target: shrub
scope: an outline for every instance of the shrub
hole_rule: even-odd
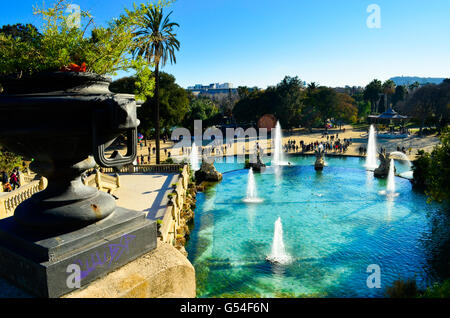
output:
[[[430,154],[423,151],[419,151],[419,156],[413,163],[413,174],[414,178],[412,181],[413,184],[424,189],[430,201],[433,200],[440,202],[450,199],[450,184],[448,181],[450,178],[450,168],[448,164],[450,161],[450,132],[445,129],[441,137],[441,144],[436,146]]]
[[[437,283],[427,289],[422,296],[422,297],[427,298],[450,298],[450,279],[448,279],[441,284]]]
[[[22,167],[23,162],[21,157],[4,149],[0,149],[0,172],[4,171],[8,173],[9,173],[16,167]]]
[[[163,164],[174,164],[174,162],[172,158],[168,158],[163,162],[161,163]]]
[[[399,280],[395,281],[391,287],[388,287],[386,292],[389,297],[392,298],[415,298],[419,296],[420,294],[415,280],[411,279],[406,280],[408,281]]]
[[[412,166],[413,174],[413,178],[412,182],[414,186],[423,189],[427,188],[426,187],[426,183],[428,178],[428,174],[431,162],[431,158],[429,153],[424,152],[423,150],[419,150],[418,153],[418,157],[413,162],[413,168]]]
[[[81,21],[86,23],[82,29],[73,25],[71,16],[64,14],[71,4],[68,0],[57,0],[53,6],[46,9],[34,8],[34,14],[42,16],[43,24],[40,34],[35,27],[29,26],[21,29],[21,33],[27,36],[16,36],[10,32],[0,32],[0,76],[14,75],[19,78],[25,75],[30,75],[40,72],[49,71],[72,70],[92,72],[102,75],[109,74],[113,75],[119,70],[124,70],[133,67],[133,62],[129,57],[134,47],[133,34],[137,27],[138,18],[144,14],[153,4],[135,6],[132,11],[126,10],[120,17],[109,22],[107,27],[94,27],[92,15],[85,11],[80,12]],[[92,29],[90,36],[85,36],[88,29]],[[142,61],[139,61],[141,67]]]

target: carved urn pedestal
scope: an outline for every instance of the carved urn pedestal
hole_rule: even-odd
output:
[[[390,153],[379,153],[379,156],[380,164],[374,171],[374,177],[384,179],[388,177],[390,168]],[[394,174],[396,171],[396,169],[394,165]]]
[[[223,177],[221,173],[218,172],[214,166],[214,160],[210,160],[205,156],[203,156],[201,167],[200,169],[195,172],[195,180],[197,184],[199,184],[206,181],[207,182],[217,182],[221,181]]]
[[[136,102],[133,95],[113,94],[108,89],[111,80],[91,73],[57,73],[40,74],[29,78],[0,80],[5,92],[0,95],[0,144],[13,152],[35,159],[30,169],[48,177],[48,186],[44,191],[37,193],[17,207],[13,216],[0,221],[0,275],[13,284],[38,297],[59,297],[81,287],[156,248],[156,223],[146,219],[143,213],[116,207],[115,199],[110,195],[84,185],[81,180],[82,173],[98,164],[103,167],[114,167],[129,164],[135,159],[137,148],[137,127],[139,122],[136,116]],[[127,154],[123,156],[116,152],[110,157],[106,157],[105,150],[119,135],[127,133]]]
[[[266,167],[266,166],[262,161],[260,156],[260,152],[258,151],[257,155],[256,162],[254,162],[246,161],[244,169],[248,169],[252,168],[254,172],[261,172],[265,171]]]
[[[319,149],[315,151],[316,159],[314,166],[315,170],[318,171],[322,171],[325,165],[324,156],[325,152],[324,152],[323,148],[319,148]]]

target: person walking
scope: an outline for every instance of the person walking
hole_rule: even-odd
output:
[[[10,177],[10,180],[9,180],[12,187],[12,190],[16,190],[15,189],[20,187],[20,185],[18,175],[16,169],[14,169],[13,172]]]

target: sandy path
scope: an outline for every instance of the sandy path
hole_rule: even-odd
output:
[[[439,144],[439,139],[435,136],[418,137],[416,134],[409,137],[401,139],[378,139],[377,146],[378,150],[381,146],[389,152],[397,151],[397,147],[405,147],[408,156],[410,160],[414,159],[418,150],[421,149],[430,152],[435,145]],[[337,135],[341,141],[352,138],[352,143],[345,153],[336,153],[345,156],[359,156],[359,146],[367,147],[367,132],[363,130],[355,130],[352,126],[348,125],[343,127],[345,131],[337,129],[328,129],[328,135]],[[320,142],[326,142],[327,138],[322,136],[322,131],[315,130],[311,133],[304,132],[303,130],[295,130],[291,133],[286,131],[283,132],[283,144],[287,144],[288,140],[295,140],[297,145],[302,141],[307,144],[317,141]],[[249,154],[251,150],[255,149],[256,141],[252,140],[246,145],[243,138],[239,138],[232,149],[228,148],[226,155],[236,155]],[[179,160],[188,155],[183,156],[180,149],[173,149],[174,142],[168,141],[165,143],[161,140],[161,162],[167,159],[169,151],[174,159]],[[142,141],[142,149],[138,143],[138,156],[144,155],[144,163],[148,163],[148,146],[155,147],[155,140],[146,140],[147,146],[145,146],[145,141]],[[259,141],[260,146],[267,152],[270,152],[271,140]],[[151,151],[151,164],[155,164],[155,155]],[[409,154],[408,148],[412,148],[411,154]],[[291,150],[290,154],[296,153]],[[217,156],[215,153],[210,156]],[[222,152],[217,155],[221,156]]]

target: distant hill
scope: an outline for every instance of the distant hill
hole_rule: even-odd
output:
[[[435,84],[441,84],[445,78],[435,78],[415,77],[405,77],[401,76],[403,77],[395,77],[389,78],[397,85],[408,85],[412,84],[417,81],[418,83],[422,85],[430,83]]]

